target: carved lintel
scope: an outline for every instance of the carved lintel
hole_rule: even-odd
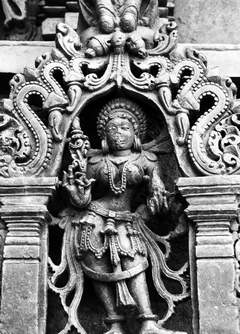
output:
[[[46,205],[57,183],[57,178],[12,178],[7,180],[1,177],[0,182],[0,198],[2,205],[0,209],[0,216],[7,229],[3,255],[2,282],[1,317],[1,326],[7,333],[16,334],[24,334],[27,332],[36,334],[45,333],[46,318],[47,260],[48,249],[47,248],[47,224],[49,217]]]
[[[212,177],[184,178],[180,178],[178,182],[178,186],[181,193],[186,199],[189,204],[188,208],[185,210],[192,223],[190,227],[192,244],[190,245],[191,271],[192,280],[193,308],[195,310],[195,321],[194,326],[197,332],[199,326],[199,333],[217,333],[220,327],[222,333],[239,333],[239,329],[237,299],[235,286],[236,276],[234,252],[234,240],[231,229],[232,222],[236,221],[238,214],[238,199],[240,192],[240,184],[238,176],[214,176]]]

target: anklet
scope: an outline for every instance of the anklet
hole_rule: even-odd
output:
[[[120,315],[112,315],[114,316],[110,316],[106,318],[105,318],[104,322],[107,324],[111,324],[117,322],[121,322],[125,321],[125,317]]]
[[[158,316],[154,314],[141,314],[136,318],[142,321],[149,320],[158,321]]]

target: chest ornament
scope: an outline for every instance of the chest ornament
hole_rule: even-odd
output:
[[[125,162],[123,167],[120,179],[120,186],[117,186],[114,182],[114,168],[112,162],[110,162],[107,158],[106,160],[106,164],[108,173],[108,177],[109,185],[111,190],[115,195],[119,195],[125,192],[127,184],[127,174],[129,161]]]

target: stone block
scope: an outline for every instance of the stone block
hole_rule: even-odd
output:
[[[65,23],[70,26],[74,29],[76,30],[78,26],[78,21],[79,13],[75,12],[67,12],[65,15]]]
[[[3,253],[2,275],[1,298],[1,315],[0,334],[2,328],[6,333],[17,334],[45,334],[46,320],[46,311],[47,273],[48,241],[47,226],[49,217],[46,205],[55,188],[57,178],[34,178],[20,177],[15,179],[2,179],[0,183],[0,196],[2,205],[0,212],[1,218],[6,226],[7,231]]]
[[[187,216],[193,220],[189,230],[190,248],[191,289],[193,300],[193,306],[194,314],[193,319],[194,333],[203,334],[235,334],[239,333],[239,309],[235,286],[236,272],[234,253],[234,241],[231,229],[232,223],[237,217],[238,209],[238,198],[240,191],[239,176],[213,176],[189,178],[180,178],[178,182],[178,186],[181,193],[186,199],[189,204],[186,210]]]
[[[40,250],[39,246],[35,245],[30,245],[32,246],[26,245],[22,245],[19,247],[18,247],[15,245],[6,245],[4,248],[4,258],[7,259],[11,258],[20,259],[40,259]]]
[[[234,288],[235,271],[233,259],[199,259],[197,263],[198,291],[199,312],[200,326],[200,334],[235,334],[239,333],[238,322],[238,309],[235,296],[233,292]],[[237,321],[233,321],[234,318]]]
[[[0,73],[21,73],[24,67],[28,66],[30,67],[34,67],[34,63],[36,58],[40,55],[50,51],[54,44],[53,42],[43,42],[45,41],[37,42],[18,42],[0,41]]]
[[[56,25],[59,23],[63,23],[64,21],[64,19],[62,18],[48,18],[44,20],[42,24],[42,34],[46,39],[50,38],[56,34]]]
[[[175,15],[179,28],[179,41],[183,43],[239,43],[240,39],[239,34],[240,26],[240,22],[239,18],[240,12],[239,0],[195,0],[177,0],[175,6]]]
[[[38,334],[38,292],[39,261],[33,260],[24,262],[19,260],[10,260],[8,261],[4,261],[3,272],[3,276],[2,291],[4,291],[4,298],[2,299],[1,312],[1,316],[4,328],[8,333],[15,334]]]

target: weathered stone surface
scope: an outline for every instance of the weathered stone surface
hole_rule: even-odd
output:
[[[16,73],[21,72],[25,66],[33,66],[36,58],[43,53],[50,52],[55,43],[43,41],[39,42],[14,42],[0,41],[0,46],[1,50],[0,55],[0,73]],[[233,44],[187,44],[179,43],[177,50],[183,54],[185,49],[189,47],[197,49],[205,55],[208,61],[208,66],[210,71],[221,76],[240,77],[240,44],[231,45]]]
[[[65,15],[65,23],[72,27],[73,29],[77,29],[78,23],[78,18],[79,14],[75,12],[67,12]]]
[[[178,43],[178,51],[184,54],[184,50],[189,47],[198,50],[203,54],[204,54],[207,60],[208,64],[209,71],[209,75],[216,74],[214,75],[219,75],[223,77],[240,77],[240,44],[214,44],[216,43],[208,44],[196,44]]]
[[[39,55],[50,51],[55,44],[52,42],[14,42],[0,41],[1,52],[0,55],[0,73],[17,73],[22,71],[25,66],[33,66],[36,58]],[[208,61],[208,66],[210,71],[222,76],[239,77],[240,75],[240,45],[238,44],[233,45],[221,44],[182,44],[180,43],[177,50],[183,54],[185,49],[189,47],[195,48],[204,54]]]
[[[0,73],[13,73],[22,72],[24,67],[28,65],[29,66],[33,66],[36,58],[40,55],[49,51],[50,51],[53,44],[52,42],[16,42],[0,41],[0,50],[1,48],[0,57]]]
[[[38,310],[38,302],[39,284],[38,278],[39,276],[39,260],[34,260],[34,259],[24,262],[20,260],[19,261],[11,259],[13,260],[5,260],[3,268],[2,301],[2,322],[5,330],[12,334],[22,334],[31,333],[38,334],[38,316],[37,318]]]
[[[175,16],[179,26],[179,41],[186,43],[239,43],[239,35],[240,23],[239,19],[240,9],[238,0],[233,0],[229,2],[228,0],[177,0],[175,6]]]
[[[233,295],[234,287],[235,271],[233,258],[225,259],[217,259],[217,255],[212,259],[203,259],[197,260],[198,299],[200,308],[200,333],[208,334],[212,333],[221,334],[235,334],[239,333],[238,318],[238,310],[236,297]]]
[[[47,281],[47,257],[48,252],[47,241],[48,243],[46,226],[48,219],[48,212],[46,206],[48,200],[51,195],[57,181],[56,178],[21,178],[1,179],[0,184],[0,196],[2,205],[0,209],[0,215],[7,228],[7,233],[3,253],[1,301],[1,326],[7,333],[16,334],[44,334],[46,323],[46,303]]]
[[[51,36],[55,34],[56,30],[56,27],[58,23],[64,22],[64,19],[62,18],[58,18],[52,17],[54,18],[48,18],[43,21],[42,26],[42,33],[45,37],[47,39]]]

